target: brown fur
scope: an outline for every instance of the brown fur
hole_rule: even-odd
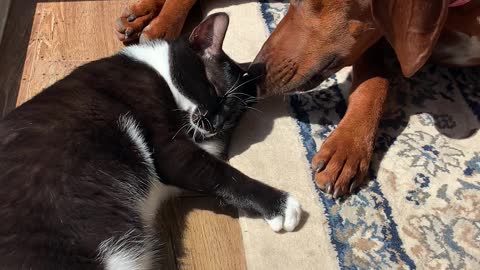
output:
[[[452,8],[447,7],[454,0],[292,0],[288,12],[277,28],[264,45],[255,60],[253,65],[266,72],[260,87],[260,94],[266,96],[310,89],[345,66],[353,65],[353,84],[346,114],[333,134],[329,137],[313,160],[313,164],[317,171],[315,177],[317,185],[337,197],[347,194],[363,183],[373,150],[373,144],[388,92],[388,81],[382,74],[382,53],[374,50],[380,39],[385,38],[395,50],[405,76],[413,76],[430,58],[439,63],[457,66],[469,66],[480,65],[480,55],[459,56],[469,50],[456,49],[460,46],[475,46],[475,38],[480,38],[480,2],[472,1],[464,6]],[[180,17],[186,15],[185,11],[190,9],[195,0],[140,0],[141,3],[177,2],[167,11]],[[173,25],[177,22],[168,16],[167,12],[156,13],[163,18],[165,24],[151,26],[163,28]],[[178,33],[178,24],[168,32],[173,34]],[[146,35],[153,38],[147,29]],[[129,26],[123,22],[122,27]]]
[[[121,17],[117,19],[115,28],[118,38],[122,41],[127,42],[139,39],[143,41],[151,40],[156,38],[173,39],[177,38],[180,34],[191,7],[195,4],[196,0],[139,0],[126,8]]]

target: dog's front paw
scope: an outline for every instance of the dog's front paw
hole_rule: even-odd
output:
[[[294,230],[300,222],[302,211],[300,203],[294,198],[292,196],[288,195],[282,206],[279,214],[270,218],[265,218],[266,222],[269,224],[273,231],[278,232],[282,230],[288,231],[290,232]]]
[[[146,28],[149,26],[151,27],[153,21],[160,16],[160,11],[161,11],[166,0],[138,0],[131,4],[125,9],[120,17],[116,21],[115,28],[115,32],[120,41],[127,42],[138,40],[141,36]],[[157,38],[150,35],[150,39]]]
[[[350,194],[365,183],[369,165],[373,153],[374,133],[372,130],[362,131],[358,129],[347,128],[339,126],[327,139],[321,147],[320,151],[315,155],[312,161],[312,166],[315,172],[315,181],[318,187],[328,194],[332,194],[334,199]]]
[[[144,43],[156,39],[161,39],[172,40],[180,36],[183,26],[185,18],[180,15],[173,17],[174,18],[160,15],[153,19],[150,24],[145,27],[140,35],[139,40],[140,43]]]
[[[191,5],[196,1],[171,2],[172,4],[167,8],[166,0],[138,0],[126,8],[121,16],[117,20],[115,26],[115,32],[119,40],[128,43],[139,40],[141,43],[156,39],[166,39],[170,40],[179,37],[189,10]]]

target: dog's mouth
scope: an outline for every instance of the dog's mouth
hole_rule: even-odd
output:
[[[268,66],[273,68],[268,71],[264,64],[257,64],[253,72],[259,73],[259,69],[267,74],[262,82],[258,84],[258,92],[262,95],[268,95],[278,93],[305,92],[316,87],[335,73],[342,68],[342,64],[340,58],[335,55],[331,55],[318,65],[308,69],[312,71],[302,75],[298,64],[290,61],[282,61],[282,64],[278,65],[273,65],[269,64]],[[259,66],[263,65],[263,71]],[[285,67],[284,63],[288,64]]]

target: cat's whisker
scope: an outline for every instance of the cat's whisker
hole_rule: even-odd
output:
[[[244,85],[253,81],[261,77],[262,76],[264,75],[260,75],[258,76],[257,76],[242,83],[236,87],[234,88],[230,91],[228,92],[232,92]]]
[[[245,93],[232,93],[228,96],[236,96],[240,98],[246,102],[255,102],[257,100],[256,97],[253,96]]]
[[[205,131],[203,120],[202,122],[201,119],[198,119],[196,125],[200,128],[199,131],[199,132],[201,136],[203,141],[205,138],[205,132],[202,132],[201,128],[202,129]]]
[[[264,112],[256,108],[249,106],[245,106],[245,108],[255,111],[260,112],[258,113],[262,113]]]
[[[248,97],[254,97],[252,95],[244,93],[239,93],[241,92],[237,93],[233,93],[233,94],[240,95],[244,95]]]
[[[197,130],[195,127],[193,130],[193,140],[196,144],[196,134]]]
[[[198,119],[198,123],[201,128],[205,130],[205,125],[203,121],[199,120]]]
[[[234,91],[237,83],[238,83],[238,78],[237,81],[232,85],[230,89],[225,92],[223,96],[225,96],[223,97],[227,96]]]
[[[174,140],[175,138],[180,132],[181,131],[189,125],[189,123],[184,124],[181,128],[180,126],[180,128],[175,134],[172,138],[171,140]]]
[[[232,93],[229,97],[238,99],[238,100],[244,104],[244,105],[248,105],[247,104],[245,101],[238,97],[233,94]]]
[[[213,126],[209,120],[207,119],[209,118],[205,118],[206,121],[208,125],[210,130],[213,130]]]
[[[212,126],[211,125],[210,121],[205,117],[200,117],[197,115],[190,115],[190,118],[188,123],[190,126],[187,132],[188,133],[192,132],[193,130],[193,135],[192,135],[194,142],[197,142],[197,136],[200,136],[201,140],[204,140],[209,137],[216,135],[216,133],[210,133],[206,127],[208,125]],[[206,120],[207,122],[203,121]]]
[[[244,102],[249,103],[255,102],[259,100],[257,97],[249,95],[250,94],[240,93],[233,93],[229,96],[236,96],[238,97],[240,95],[245,95],[249,97],[245,99],[242,99]]]
[[[190,126],[189,127],[187,131],[186,132],[187,134],[191,132],[192,130],[193,132],[194,127],[190,122],[186,123]]]
[[[262,98],[252,97],[254,98],[249,98],[245,100],[247,103],[257,103],[261,101],[262,100],[263,100]]]
[[[233,89],[237,86],[236,85],[238,82],[240,78],[240,75],[239,75],[236,80],[235,82],[229,90],[228,89],[224,95],[225,96],[229,94],[230,93],[232,92],[230,91],[235,91],[231,89]]]
[[[262,99],[263,98],[254,97],[256,96],[252,96],[244,100],[247,102],[256,102]]]
[[[238,81],[240,77],[240,76],[238,77],[236,82],[232,86],[225,94],[225,96],[229,95],[230,94],[236,90],[240,87],[244,85],[245,85],[245,84],[257,79],[263,75],[260,75],[256,77],[246,81],[241,84],[237,86]]]

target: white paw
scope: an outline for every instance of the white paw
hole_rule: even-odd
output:
[[[278,232],[283,229],[290,232],[294,230],[300,221],[302,211],[299,203],[296,199],[289,195],[287,198],[283,215],[276,216],[270,219],[266,219],[266,222],[269,224],[273,231]]]

